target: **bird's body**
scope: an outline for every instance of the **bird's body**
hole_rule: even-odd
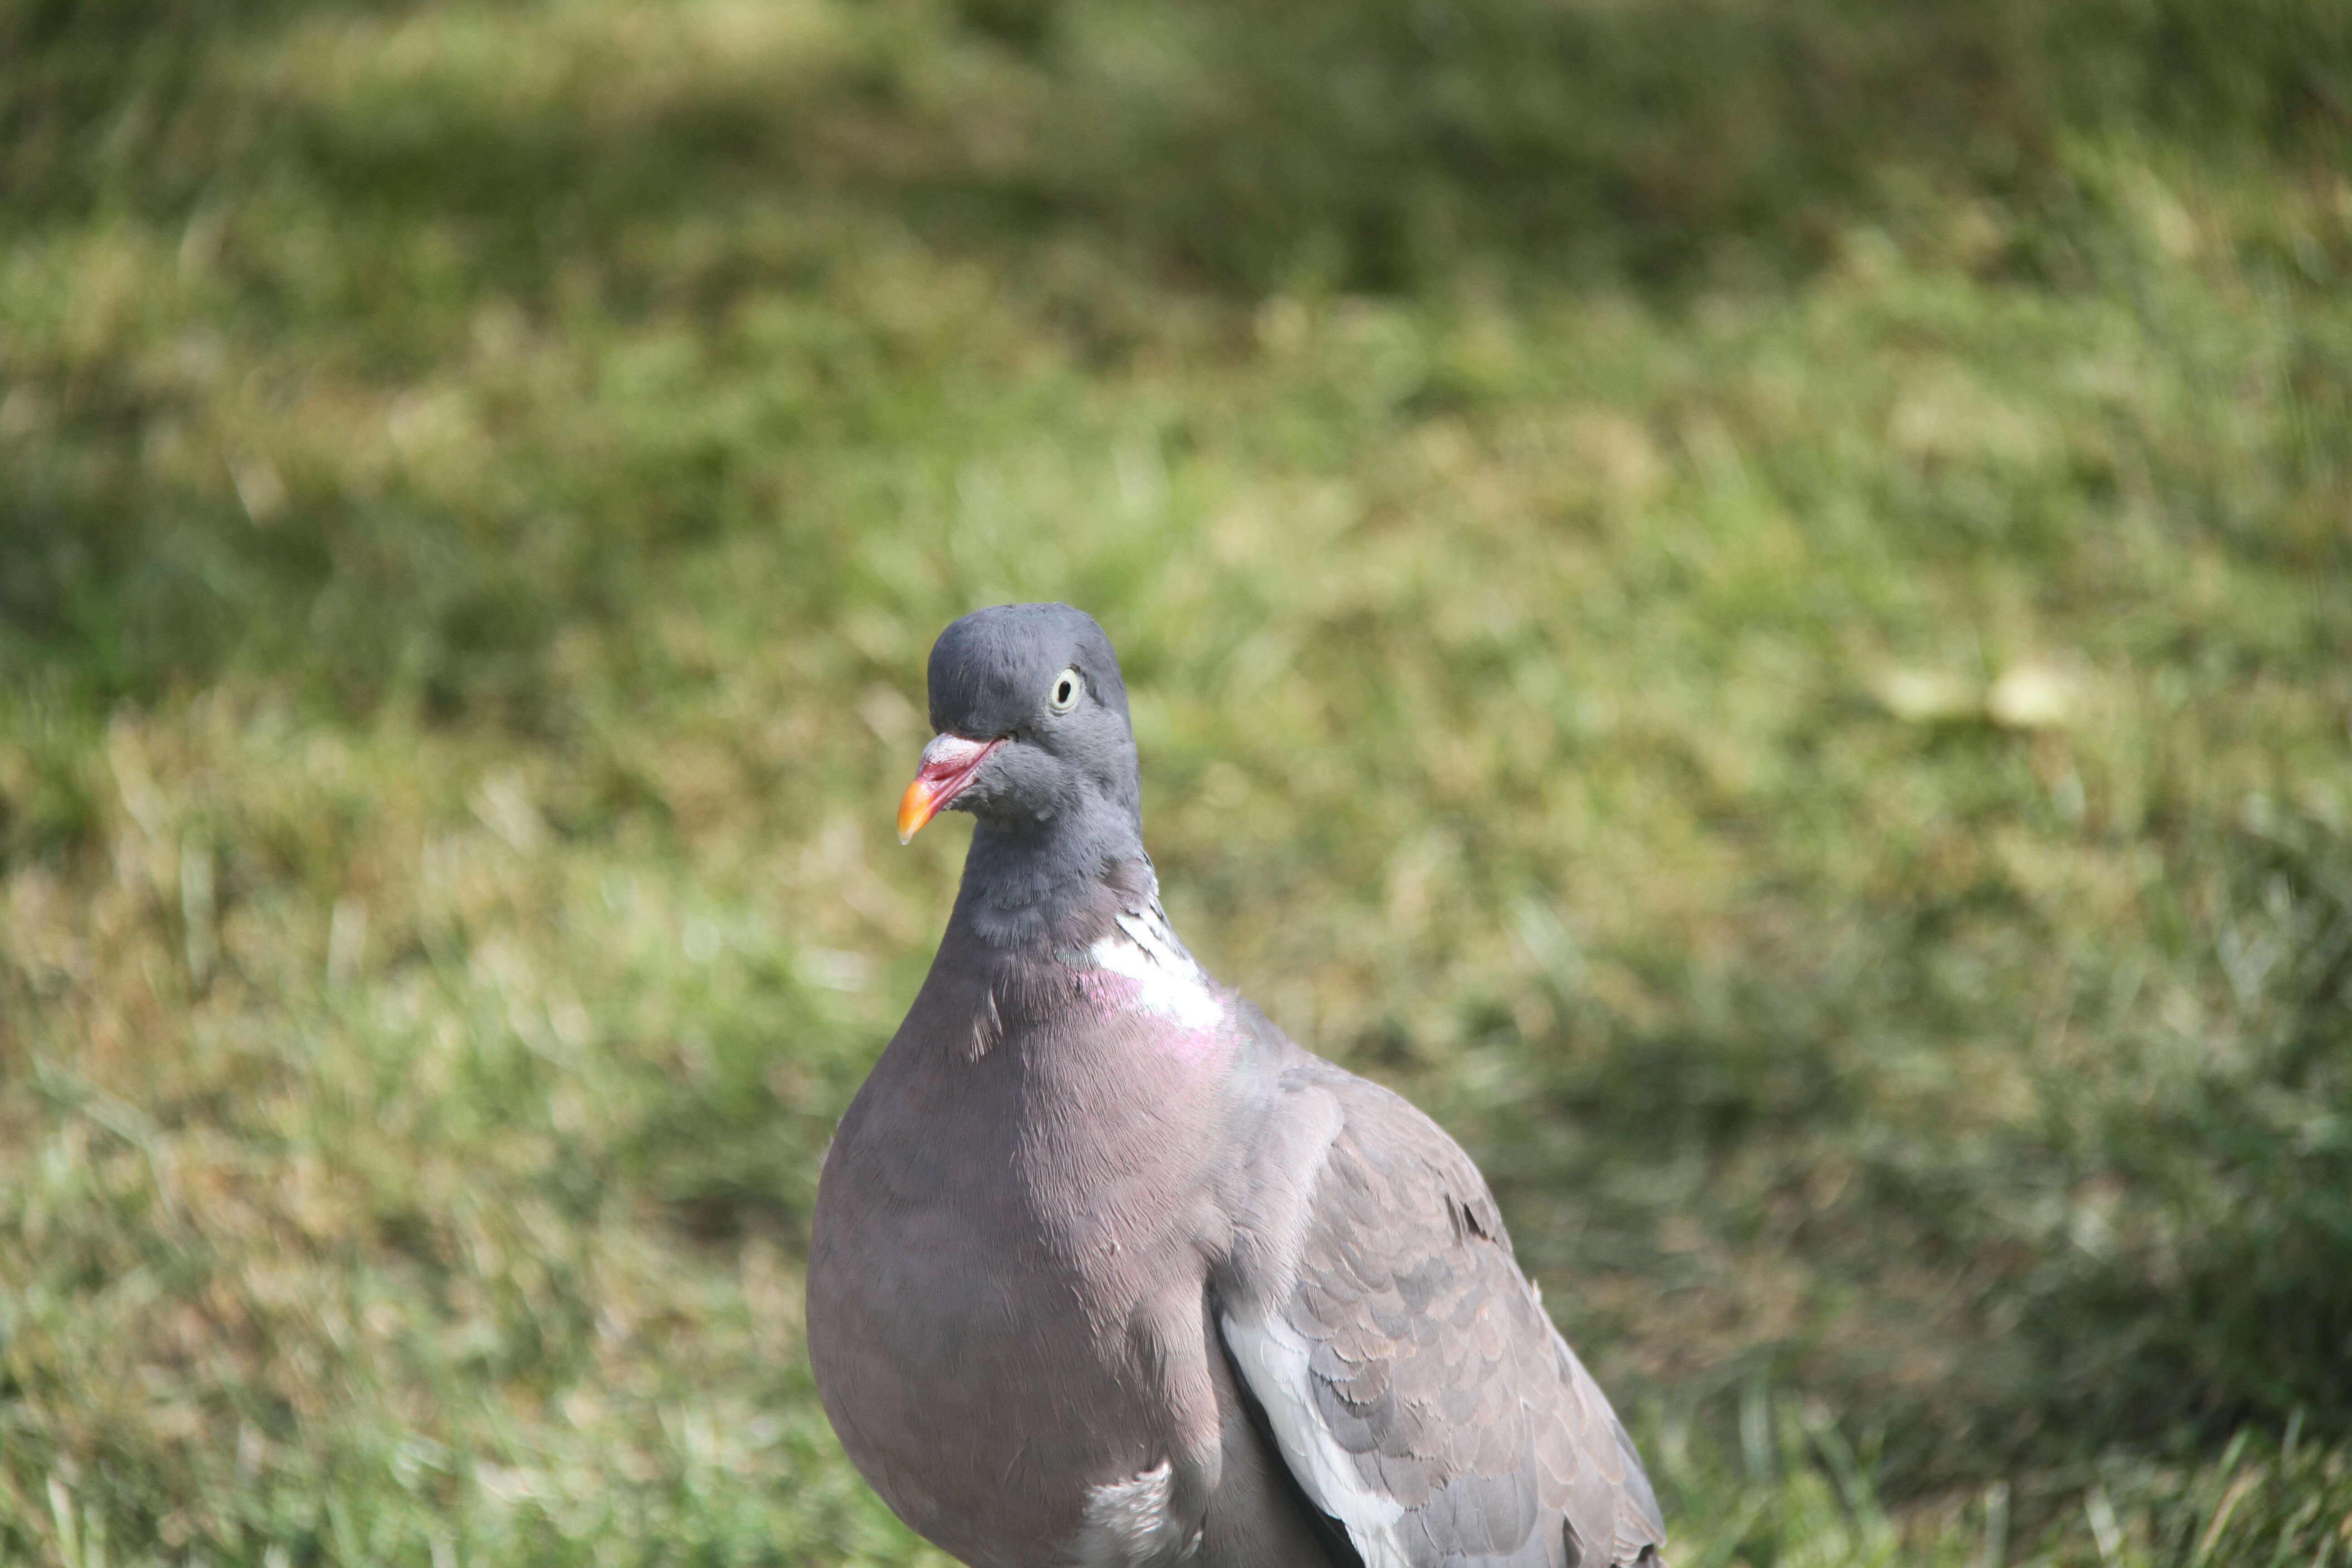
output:
[[[1115,662],[1081,637],[1081,653],[1052,652],[1117,718],[1116,743],[1062,748],[1083,779],[1037,818],[1038,763],[992,795],[982,737],[1026,741],[1003,712],[941,713],[941,654],[933,658],[933,709],[982,822],[957,907],[921,994],[841,1124],[820,1187],[809,1280],[809,1349],[827,1409],[853,1461],[908,1524],[967,1563],[988,1568],[1196,1563],[1204,1568],[1381,1568],[1652,1563],[1664,1531],[1637,1458],[1602,1395],[1557,1334],[1517,1266],[1487,1188],[1459,1147],[1409,1103],[1306,1052],[1197,966],[1169,929],[1132,824],[1132,753]],[[1031,658],[981,687],[1043,685]]]

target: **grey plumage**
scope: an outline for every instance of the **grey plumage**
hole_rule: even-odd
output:
[[[928,752],[915,826],[937,805],[977,817],[963,882],[939,952],[909,1014],[843,1121],[821,1180],[809,1280],[809,1345],[820,1391],[847,1453],[902,1519],[949,1552],[982,1568],[1193,1563],[1207,1568],[1418,1568],[1655,1563],[1664,1528],[1638,1458],[1601,1393],[1551,1325],[1517,1265],[1492,1197],[1466,1154],[1408,1102],[1307,1052],[1200,971],[1168,928],[1141,839],[1134,750],[1117,661],[1099,626],[1066,605],[1017,605],[975,613],[940,636],[929,671],[939,760]]]

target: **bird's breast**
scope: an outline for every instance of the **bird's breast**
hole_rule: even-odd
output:
[[[1045,1560],[1103,1510],[1088,1501],[1150,1474],[1178,1447],[1160,1387],[1170,1370],[1159,1323],[1197,1319],[1210,1260],[1223,1247],[1216,1166],[1244,1042],[1231,1003],[1175,941],[1155,910],[1107,923],[1091,942],[928,993],[844,1121],[820,1185],[809,1291],[810,1350],[820,1389],[845,1447],[873,1484],[918,1528],[972,1562]],[[970,1019],[983,1010],[999,1025],[984,1051],[965,1052]],[[989,1541],[970,1532],[970,1521],[985,1518]]]
[[[1192,1174],[1199,1142],[1104,1118],[1100,1100],[1084,1116],[1015,1119],[994,1138],[932,1139],[919,1182],[877,1186],[829,1168],[810,1281],[808,1343],[821,1394],[853,1460],[908,1522],[968,1561],[985,1563],[1045,1562],[1089,1528],[1096,1491],[1152,1470],[1173,1450],[1154,1368],[1138,1331],[1170,1281],[1200,1277],[1202,1212]]]

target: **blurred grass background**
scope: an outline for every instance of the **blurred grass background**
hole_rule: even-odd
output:
[[[1685,1565],[2352,1563],[2352,13],[2335,0],[0,0],[0,1558],[70,1564],[935,1563],[847,1471],[814,1405],[799,1342],[799,1268],[814,1168],[834,1121],[919,981],[961,864],[960,823],[897,847],[889,811],[922,739],[922,656],[939,626],[982,603],[1062,596],[1101,617],[1126,659],[1167,902],[1195,951],[1304,1041],[1420,1099],[1482,1159],[1552,1306],[1641,1430]]]

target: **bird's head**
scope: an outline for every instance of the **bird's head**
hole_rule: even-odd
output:
[[[1004,605],[974,612],[948,626],[935,643],[928,664],[929,715],[936,731],[900,803],[898,822],[902,843],[941,810],[967,811],[990,826],[1018,836],[1087,824],[1108,815],[1131,834],[1138,826],[1138,768],[1123,681],[1110,641],[1091,616],[1062,604]]]

